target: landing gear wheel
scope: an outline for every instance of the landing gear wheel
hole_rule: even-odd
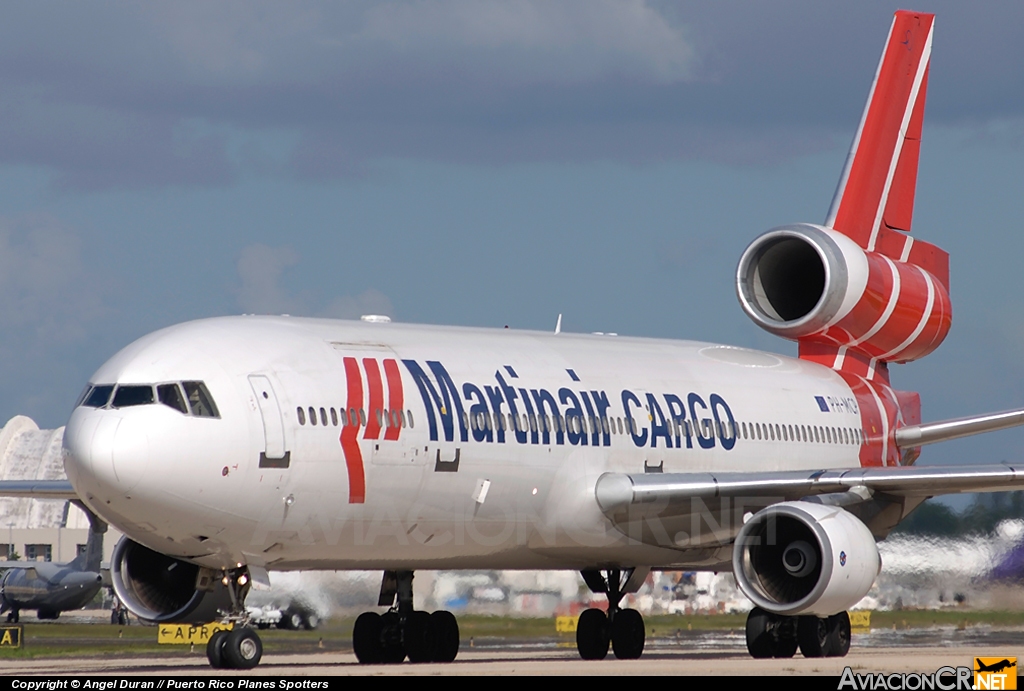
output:
[[[457,618],[449,612],[441,610],[430,613],[430,624],[434,634],[434,641],[433,662],[451,662],[455,660],[460,646],[460,636]]]
[[[259,663],[263,653],[262,643],[257,633],[247,626],[230,631],[224,639],[222,651],[224,659],[232,669],[248,670],[256,667]]]
[[[230,632],[229,630],[222,629],[215,631],[208,641],[206,652],[210,666],[215,669],[222,669],[227,668],[223,653],[225,639]]]
[[[318,627],[319,623],[319,618],[317,614],[310,612],[305,615],[303,622],[303,628],[306,630],[314,630]]]
[[[797,634],[800,650],[805,658],[815,658],[830,656],[829,620],[811,615],[798,616]]]
[[[581,613],[578,620],[576,634],[577,649],[582,659],[589,660],[601,660],[607,656],[609,645],[609,624],[608,619],[604,612],[598,609],[590,608]]]
[[[616,613],[611,625],[611,643],[614,654],[617,659],[639,659],[643,652],[645,641],[645,628],[642,615],[637,610],[627,609],[621,609]]]
[[[776,650],[774,656],[776,658],[792,658],[798,649],[797,624],[796,617],[781,617],[782,621],[778,622],[778,641]]]
[[[796,650],[798,641],[798,632],[795,628],[795,623],[792,617],[772,614],[756,606],[749,614],[746,623],[746,638],[748,650],[751,656],[759,659],[792,657]]]
[[[7,623],[20,623],[20,610],[12,609],[7,616]]]
[[[399,615],[392,611],[381,615],[382,631],[381,635],[382,651],[382,662],[389,664],[397,664],[403,662],[406,656],[406,652],[402,640],[402,626]]]
[[[406,620],[403,634],[404,650],[410,662],[417,663],[430,662],[434,660],[435,642],[434,632],[431,623],[431,615],[423,611],[413,611]]]
[[[356,620],[353,630],[353,649],[358,661],[362,664],[378,664],[383,662],[383,647],[381,641],[382,627],[381,616],[375,612],[363,612]]]
[[[828,656],[833,657],[845,657],[849,651],[851,640],[851,626],[848,612],[844,611],[832,616],[827,619],[829,632],[828,637],[829,647]]]

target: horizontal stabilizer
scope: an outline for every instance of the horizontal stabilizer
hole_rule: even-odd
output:
[[[43,499],[77,500],[78,496],[70,482],[66,480],[22,480],[20,481],[0,481],[0,496],[5,497]]]
[[[858,488],[895,495],[922,497],[963,492],[1006,491],[1024,489],[1024,464],[1019,468],[1001,464],[969,466],[896,467],[764,472],[605,474],[596,481],[595,494],[601,510],[607,515],[629,511],[643,513],[649,507],[653,514],[670,515],[675,504],[688,513],[692,500],[747,499],[752,507],[760,502],[755,499],[770,497],[772,501],[795,500],[817,495],[843,492]]]
[[[915,447],[1024,425],[1024,409],[1008,411],[903,427],[895,431],[895,439],[898,446],[902,448]]]

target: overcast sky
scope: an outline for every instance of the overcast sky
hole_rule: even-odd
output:
[[[202,2],[7,3],[0,14],[0,421],[25,413],[47,428],[62,425],[88,376],[117,349],[153,329],[192,318],[248,312],[348,317],[381,312],[407,322],[552,329],[561,311],[565,330],[712,340],[794,354],[796,346],[759,331],[737,306],[732,277],[741,251],[758,233],[782,223],[823,220],[896,8],[882,2],[667,2],[632,0],[435,0],[372,2]],[[914,231],[952,253],[954,327],[944,346],[920,363],[893,368],[896,386],[922,391],[925,420],[1024,406],[1024,3],[949,1],[916,4],[937,14]],[[1023,460],[1024,431],[1010,431],[926,449],[921,462]]]

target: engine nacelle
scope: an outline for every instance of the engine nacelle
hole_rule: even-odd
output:
[[[851,514],[840,508],[798,501],[772,505],[755,514],[741,529],[736,539],[733,556],[734,575],[741,590],[754,604],[770,612],[783,615],[811,614],[821,616],[829,616],[850,608],[867,594],[880,570],[881,560],[874,538],[864,524]]]
[[[230,610],[230,594],[213,573],[198,566],[179,559],[161,554],[123,536],[114,549],[111,564],[111,576],[113,588],[120,601],[134,614],[143,619],[158,623],[207,623],[218,618],[218,610]]]
[[[878,252],[867,252],[842,233],[809,223],[778,227],[756,238],[741,256],[737,272],[737,294],[744,311],[763,329],[786,338],[854,349],[868,357],[886,361],[903,362],[917,359],[933,351],[945,339],[951,324],[951,304],[947,287],[931,273],[915,264],[898,261]]]

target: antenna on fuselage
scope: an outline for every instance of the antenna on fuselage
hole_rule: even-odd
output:
[[[554,332],[555,334],[559,334],[561,332],[562,316],[561,312],[558,316]]]

